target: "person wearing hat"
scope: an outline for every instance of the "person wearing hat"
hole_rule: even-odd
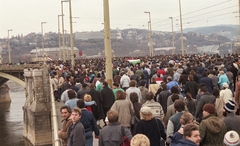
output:
[[[213,104],[209,103],[203,106],[203,115],[204,119],[202,121],[199,126],[200,135],[201,139],[201,145],[218,146],[223,145],[223,141],[225,133],[227,132],[226,126],[222,119],[216,117],[216,112],[215,107]]]
[[[229,85],[227,83],[223,83],[222,86],[222,90],[220,92],[220,98],[222,98],[224,102],[225,105],[228,101],[229,100],[233,100],[233,96],[232,92],[229,88]]]
[[[165,141],[166,139],[166,135],[163,124],[162,123],[159,119],[155,119],[153,116],[153,115],[152,111],[150,107],[145,106],[140,109],[140,115],[141,119],[137,125],[135,130],[135,134],[142,134],[146,135],[149,139],[151,144],[151,146],[159,146],[160,144],[160,140],[158,139],[163,138]]]
[[[224,112],[225,114],[223,115],[226,115],[224,119],[223,120],[226,125],[227,131],[233,130],[237,132],[240,136],[240,126],[235,123],[240,123],[240,116],[235,115],[235,110],[236,112],[235,107],[236,105],[234,101],[230,100],[225,104],[224,108]]]
[[[240,140],[239,135],[236,131],[230,130],[232,131],[227,132],[224,137],[224,141],[223,139],[225,146],[240,146]]]

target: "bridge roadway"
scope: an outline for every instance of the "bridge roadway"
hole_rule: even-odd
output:
[[[61,129],[62,125],[62,121],[61,123],[62,119],[60,111],[61,106],[65,105],[64,104],[63,102],[59,102],[55,101],[57,114],[58,126],[59,128],[57,129]],[[98,139],[93,138],[93,146],[98,146]],[[104,124],[102,120],[101,120],[100,125],[102,128]],[[93,135],[94,137],[94,132]]]
[[[42,66],[39,64],[21,64],[17,65],[0,65],[0,86],[7,82],[9,80],[11,80],[17,82],[19,84],[24,86],[25,83],[23,82],[24,80],[24,69],[40,69]]]

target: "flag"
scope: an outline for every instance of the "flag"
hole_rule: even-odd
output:
[[[47,60],[53,61],[52,60],[52,58],[48,57],[47,56]]]
[[[128,60],[130,63],[134,65],[138,63],[141,63],[140,59],[136,59],[134,60]]]
[[[79,56],[82,56],[82,51],[79,51]]]

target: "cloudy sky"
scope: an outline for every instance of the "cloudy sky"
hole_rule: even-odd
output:
[[[14,35],[21,34],[25,35],[31,32],[41,33],[41,22],[47,22],[44,26],[44,32],[58,32],[58,17],[61,13],[61,0],[0,0],[0,38],[7,37],[7,30],[14,29],[9,35]],[[132,28],[138,28],[147,29],[148,15],[143,12],[147,11],[151,12],[152,26],[152,30],[167,31],[171,31],[171,22],[168,17],[174,17],[174,30],[180,30],[179,23],[179,0],[109,0],[110,18],[110,25],[112,29],[119,28],[119,29]],[[187,28],[203,26],[209,26],[223,24],[239,24],[238,13],[238,0],[181,0],[183,23],[183,28]],[[103,29],[103,0],[72,0],[72,16],[77,18],[73,18],[73,32],[90,31],[98,31]],[[65,29],[68,33],[70,29],[69,24],[69,5],[65,2],[63,6],[65,16],[64,20]]]

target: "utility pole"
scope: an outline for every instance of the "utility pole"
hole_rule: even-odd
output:
[[[147,11],[143,12],[149,14],[149,39],[150,47],[149,45],[150,53],[151,58],[154,54],[153,51],[153,46],[152,37],[152,33],[151,20],[151,16],[150,12],[145,12]]]
[[[63,1],[61,1],[61,5],[62,19],[62,37],[63,51],[63,62],[66,62],[66,57],[65,44],[64,31],[64,20],[63,7],[63,2],[68,2],[66,1],[61,0]]]
[[[174,36],[173,23],[173,17],[169,17],[170,20],[171,18],[172,31],[172,47],[173,47],[172,51],[172,55],[175,54],[174,40]]]
[[[104,19],[104,39],[105,53],[106,63],[105,61],[106,65],[105,64],[106,68],[106,79],[109,85],[112,86],[112,54],[111,43],[110,28],[109,11],[109,4],[108,0],[103,0]]]
[[[181,6],[181,0],[179,0],[179,6],[180,16],[180,20],[181,34],[181,44],[182,56],[184,56],[184,43],[183,36],[182,23],[182,19]]]
[[[72,20],[72,15],[71,4],[71,0],[69,0],[69,11],[70,17],[69,15],[70,19],[70,37],[71,51],[71,64],[73,70],[75,65],[74,54],[74,50],[73,35]]]
[[[62,15],[58,15],[58,33],[59,47],[59,59],[63,58],[62,57],[61,55],[62,53],[61,49],[61,45],[60,32],[60,22],[59,17],[63,16]]]

